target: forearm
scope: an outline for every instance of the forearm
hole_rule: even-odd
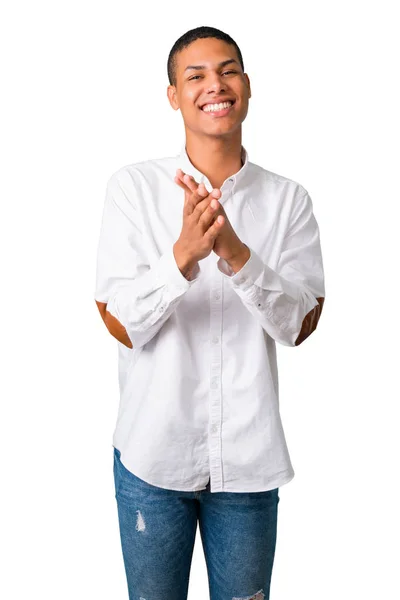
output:
[[[109,332],[119,341],[129,348],[139,348],[149,342],[158,332],[176,308],[186,292],[195,282],[200,270],[198,264],[186,259],[178,250],[176,261],[174,248],[170,248],[162,255],[157,263],[136,278],[119,285],[109,293],[107,301],[103,302],[96,302]],[[185,278],[184,273],[190,278]]]
[[[321,313],[324,300],[323,268],[317,269],[317,261],[314,266],[315,270],[313,281],[315,289],[313,291],[300,281],[290,281],[265,264],[255,252],[249,250],[250,257],[244,252],[234,260],[218,260],[218,266],[232,286],[246,307],[270,336],[277,341],[288,346],[297,346],[309,336],[316,328]]]

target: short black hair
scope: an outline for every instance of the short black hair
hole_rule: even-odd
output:
[[[167,67],[168,77],[170,85],[176,86],[177,82],[176,76],[177,68],[177,62],[176,57],[177,53],[187,47],[196,40],[202,38],[216,38],[234,46],[236,50],[243,71],[244,73],[244,65],[242,55],[239,47],[232,37],[220,30],[213,27],[201,26],[194,29],[189,30],[178,39],[174,44],[169,54],[168,58]]]

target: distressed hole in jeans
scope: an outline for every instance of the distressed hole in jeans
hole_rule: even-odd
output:
[[[138,511],[140,510],[136,511],[138,516],[137,517],[136,530],[139,531],[144,531],[145,529],[145,523],[142,515],[140,511]]]
[[[254,595],[243,597],[233,597],[232,600],[264,600],[265,596],[262,589],[261,589]]]

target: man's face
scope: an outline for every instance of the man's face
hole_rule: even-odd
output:
[[[243,72],[234,46],[214,38],[205,38],[197,40],[176,55],[177,61],[176,86],[168,86],[168,97],[172,107],[176,110],[180,109],[186,127],[194,132],[214,136],[223,136],[230,135],[239,127],[246,117],[248,110],[248,101],[251,96],[249,77]],[[224,102],[230,100],[234,103],[229,109],[218,112],[203,110],[207,105]],[[236,61],[220,65],[226,61]],[[201,68],[187,68],[196,66]]]

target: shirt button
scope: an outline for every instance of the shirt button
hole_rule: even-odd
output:
[[[216,425],[213,425],[211,428],[211,430],[213,433],[217,432],[218,429]]]
[[[214,296],[214,297],[216,300],[220,299],[221,295],[218,293],[217,292]]]
[[[218,336],[214,336],[212,339],[212,342],[215,344],[219,342],[219,338]]]
[[[218,383],[214,381],[211,383],[211,388],[215,389],[216,388],[218,387]]]
[[[239,279],[239,283],[244,283],[245,279],[244,275],[243,277],[242,275]]]
[[[232,182],[234,180],[231,178],[229,178],[229,181]]]

